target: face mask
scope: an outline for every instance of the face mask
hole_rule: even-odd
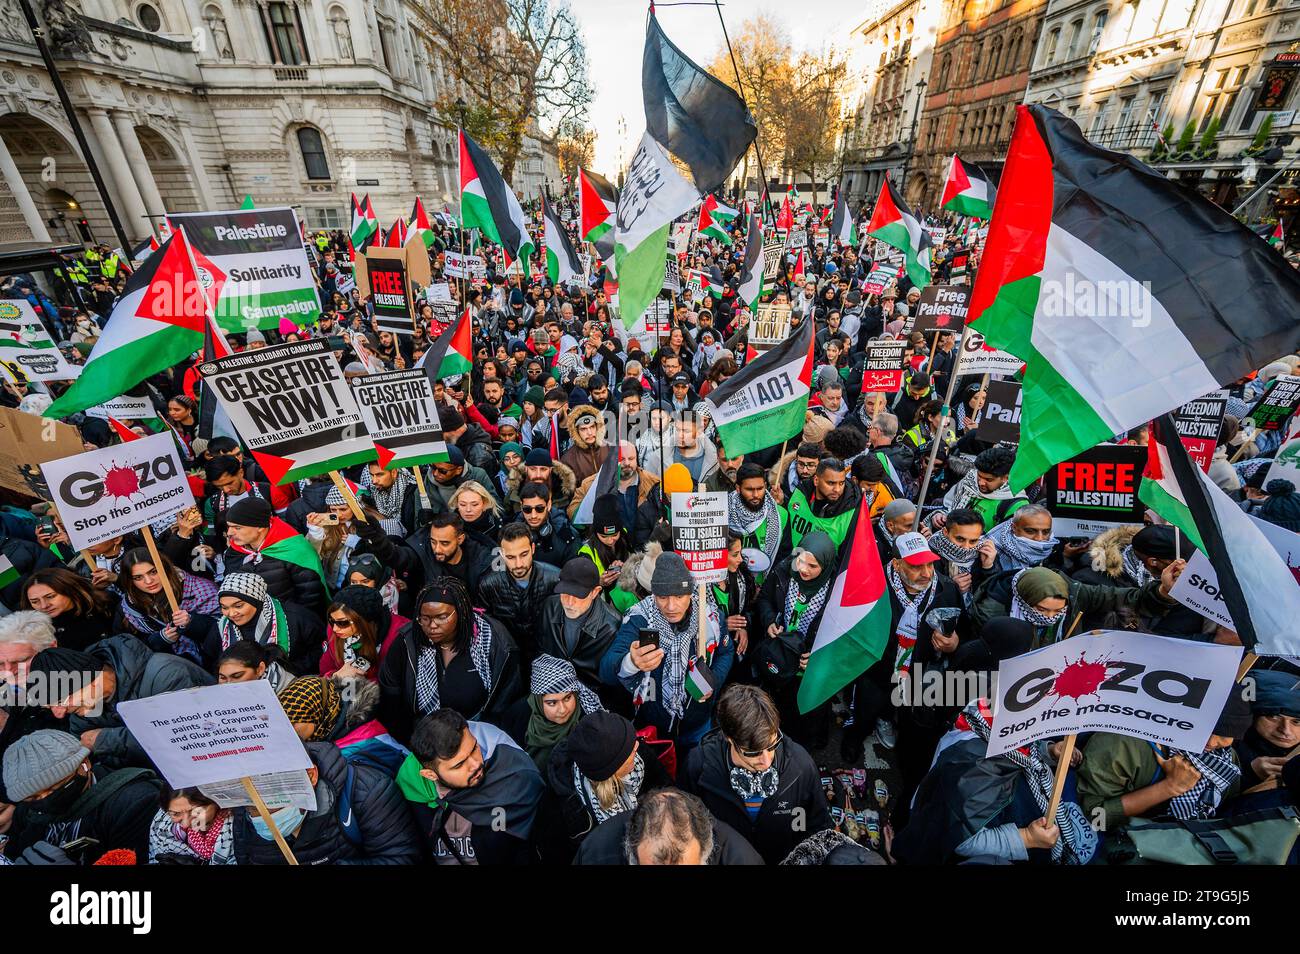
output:
[[[51,817],[62,817],[85,791],[88,781],[88,775],[82,775],[80,769],[71,778],[47,796],[27,803],[31,809]]]
[[[305,811],[294,806],[287,806],[271,812],[271,816],[282,837],[287,837],[297,830],[305,817]],[[269,827],[260,814],[250,814],[249,819],[255,831],[263,840],[271,841],[274,837]]]

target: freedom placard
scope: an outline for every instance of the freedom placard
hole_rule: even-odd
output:
[[[199,366],[204,381],[212,386],[240,436],[272,483],[279,485],[376,459],[376,453],[362,417],[336,358],[325,340],[316,339],[231,355]]]
[[[423,369],[415,368],[369,375],[353,379],[352,384],[353,393],[376,451],[380,465],[389,470],[404,467],[411,467],[450,460],[434,401],[431,381]]]
[[[788,247],[792,250],[799,250],[807,247],[808,241],[807,231],[804,229],[795,229],[790,232],[787,238]]]
[[[1058,537],[1069,536],[1092,537],[1119,524],[1141,524],[1147,506],[1138,499],[1138,489],[1147,457],[1147,449],[1141,446],[1104,444],[1092,448],[1049,469],[1045,476],[1045,505],[1053,517],[1053,531]]]
[[[989,373],[991,377],[1010,376],[1016,374],[1024,364],[1022,360],[1007,352],[998,350],[987,346],[983,335],[970,326],[960,340],[961,353],[957,372],[957,376]]]
[[[880,340],[868,342],[866,352],[861,391],[865,393],[877,392],[894,393],[900,391],[904,369],[903,358],[906,342],[899,340]]]
[[[167,432],[41,464],[41,469],[72,546],[79,551],[162,520],[166,520],[194,505],[194,499],[172,433]]]
[[[672,493],[672,520],[674,548],[682,557],[696,584],[720,582],[727,578],[727,494],[723,492],[684,493]]]
[[[995,443],[1018,444],[1020,437],[1022,389],[1018,382],[1008,381],[990,381],[984,406],[980,414],[976,435],[978,439]]]
[[[1228,394],[1226,390],[1219,390],[1183,405],[1173,413],[1172,420],[1183,444],[1192,460],[1200,466],[1202,470],[1208,472],[1218,440],[1227,404]]]
[[[302,241],[298,218],[291,208],[259,208],[251,210],[170,214],[172,226],[182,226],[198,257],[205,257],[224,277],[212,276],[199,262],[199,274],[206,288],[211,279],[220,282],[215,314],[221,327],[228,332],[245,333],[251,328],[278,329],[281,318],[288,318],[299,325],[313,324],[320,316],[320,304],[314,278]]]
[[[56,345],[29,303],[23,299],[0,300],[0,361],[11,367],[15,367],[30,381],[72,380],[79,375],[81,368],[69,364],[62,352]]]
[[[371,303],[376,329],[397,334],[412,334],[414,327],[412,318],[410,293],[405,264],[400,258],[378,257],[367,254],[367,266],[371,292]]]
[[[789,337],[792,308],[788,302],[770,302],[758,304],[748,329],[748,343],[758,351],[765,351],[774,347]]]
[[[1077,636],[999,663],[993,727],[986,754],[991,757],[1042,739],[1083,732],[1106,732],[1137,737],[1163,746],[1195,752],[1203,751],[1234,682],[1242,648],[1134,632],[1103,631]]]
[[[448,282],[443,281],[429,285],[425,291],[427,301],[431,303],[439,301],[451,302],[453,300]]]
[[[919,331],[928,334],[938,331],[952,331],[960,334],[966,319],[970,288],[959,285],[930,285],[922,290],[915,310],[912,331]]]
[[[1300,403],[1300,377],[1289,375],[1279,375],[1268,390],[1264,393],[1247,415],[1247,419],[1252,420],[1258,429],[1268,431],[1281,429]]]
[[[1189,562],[1170,592],[1171,597],[1211,620],[1235,631],[1236,627],[1231,618],[1220,590],[1217,574],[1204,552],[1197,550],[1192,554],[1181,554]],[[1296,585],[1300,585],[1300,535],[1286,529],[1252,516],[1252,520],[1273,548],[1297,577]]]

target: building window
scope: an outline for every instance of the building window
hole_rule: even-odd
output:
[[[297,138],[308,180],[329,180],[331,176],[322,138],[318,130],[312,127],[302,127],[297,132]]]
[[[308,208],[304,210],[308,229],[313,230],[332,230],[346,227],[340,209],[332,207],[323,208]]]
[[[1108,17],[1108,11],[1104,9],[1096,14],[1093,20],[1093,24],[1089,42],[1088,52],[1091,56],[1099,47]]]
[[[1072,59],[1080,55],[1079,42],[1082,33],[1083,23],[1082,19],[1077,19],[1071,22],[1068,42],[1065,53],[1067,59]]]
[[[1061,31],[1058,26],[1049,32],[1042,65],[1047,66],[1054,62],[1057,54]]]
[[[297,7],[285,2],[269,2],[263,8],[264,24],[272,57],[276,63],[291,66],[302,65],[308,62],[306,45],[302,31]]]
[[[136,20],[145,31],[152,33],[158,33],[162,27],[162,19],[158,10],[151,4],[145,3],[139,5],[136,9]]]

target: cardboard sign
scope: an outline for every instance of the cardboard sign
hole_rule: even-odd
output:
[[[971,288],[957,285],[930,285],[922,290],[915,310],[912,330],[923,332],[928,336],[935,331],[950,331],[960,334],[965,324]]]
[[[1267,486],[1268,482],[1275,479],[1287,479],[1300,489],[1300,420],[1293,418],[1286,439],[1278,449],[1262,486]]]
[[[889,267],[875,267],[868,275],[863,286],[863,291],[870,295],[879,295],[896,280],[896,269]]]
[[[1090,537],[1118,525],[1141,523],[1147,506],[1138,498],[1138,489],[1147,457],[1147,449],[1141,446],[1104,444],[1092,448],[1049,469],[1045,476],[1045,505],[1053,517],[1056,536],[1083,536]]]
[[[84,549],[175,515],[195,503],[172,433],[165,432],[136,440],[44,463],[41,468],[73,548]]]
[[[664,276],[662,288],[676,294],[681,292],[682,286],[680,274],[679,261],[674,255],[668,255],[666,259]],[[698,280],[695,285],[698,291]]]
[[[830,241],[830,233],[828,227],[818,227],[813,230],[813,244],[824,248],[829,247]]]
[[[772,281],[782,274],[785,252],[785,246],[783,242],[764,244],[762,248],[763,264],[763,281]]]
[[[1229,395],[1226,390],[1219,390],[1187,403],[1173,413],[1172,420],[1183,444],[1192,460],[1208,473],[1220,433]]]
[[[22,299],[0,300],[0,362],[19,371],[30,381],[72,380],[80,374],[81,367],[70,364],[54,342],[29,302]]]
[[[769,350],[789,337],[792,308],[788,302],[770,302],[758,304],[749,326],[748,339],[749,344],[759,351]]]
[[[899,340],[880,340],[867,343],[861,391],[865,394],[873,392],[896,393],[900,390],[904,371],[904,363],[903,358],[906,342]]]
[[[693,221],[689,220],[685,222],[677,222],[673,224],[671,235],[673,254],[682,255],[687,253],[694,225]]]
[[[202,378],[213,388],[241,438],[273,484],[279,485],[376,459],[376,453],[354,397],[327,342],[315,339],[232,355],[199,365]]]
[[[720,582],[727,578],[727,494],[723,492],[705,492],[701,493],[672,493],[672,520],[674,548],[682,557],[696,584]]]
[[[978,439],[996,443],[1019,444],[1022,404],[1022,388],[1019,383],[1010,381],[990,381],[984,407],[980,414],[976,435]]]
[[[987,347],[984,336],[970,326],[960,340],[961,354],[956,372],[958,376],[989,373],[991,377],[1010,376],[1016,374],[1024,364],[1022,360],[1008,352]]]
[[[938,246],[943,243],[947,235],[947,229],[940,227],[932,227],[928,229],[933,245]]]
[[[107,419],[111,417],[119,421],[146,420],[158,418],[158,412],[149,398],[123,395],[105,403],[88,409],[84,413],[89,417]]]
[[[432,384],[424,369],[415,368],[369,375],[351,380],[352,389],[381,465],[388,470],[450,460],[433,396]]]
[[[807,231],[803,229],[791,230],[787,239],[788,247],[792,250],[799,250],[807,247],[808,241]]]
[[[257,679],[166,693],[118,704],[117,713],[171,786],[179,788],[224,782],[248,776],[309,769],[313,764],[268,681]]]
[[[442,301],[453,302],[449,283],[445,281],[429,285],[426,289],[426,300],[430,302]]]
[[[444,254],[444,276],[456,278],[480,278],[486,276],[486,267],[482,257],[475,255],[468,255],[448,250]],[[508,270],[506,274],[517,274],[522,275],[522,265],[517,261],[512,263],[511,267],[518,269],[513,272]]]
[[[50,500],[50,492],[39,466],[49,461],[76,456],[84,451],[83,441],[76,427],[53,420],[45,420],[37,416],[6,407],[0,407],[0,486],[25,497]]]
[[[1281,429],[1300,403],[1300,377],[1289,375],[1279,375],[1268,390],[1263,394],[1247,415],[1247,419],[1253,420],[1258,429],[1268,431]]]
[[[1104,631],[1077,636],[999,663],[992,732],[987,751],[989,758],[1045,738],[1083,732],[1105,732],[1134,736],[1167,747],[1200,753],[1210,736],[1235,679],[1242,648],[1141,633]]]
[[[1227,611],[1226,603],[1220,592],[1217,574],[1207,556],[1198,549],[1193,555],[1182,554],[1189,563],[1170,592],[1171,597],[1211,620],[1235,631],[1236,627]],[[1300,535],[1252,516],[1254,523],[1296,576],[1298,586],[1300,586]]]
[[[371,290],[371,303],[376,329],[397,334],[412,334],[414,327],[412,317],[411,298],[404,260],[397,257],[377,256],[367,253],[369,278]],[[396,248],[389,251],[401,251]]]

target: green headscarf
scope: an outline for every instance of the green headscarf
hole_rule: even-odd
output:
[[[438,806],[439,800],[435,782],[420,775],[422,766],[414,754],[409,754],[401,765],[396,777],[397,786],[406,800],[432,808]]]
[[[526,699],[531,716],[526,729],[524,748],[533,759],[539,770],[545,771],[552,749],[572,732],[584,714],[582,706],[575,697],[574,712],[565,723],[557,724],[547,719],[541,709],[542,695],[530,694]]]
[[[1024,571],[1017,584],[1017,589],[1021,598],[1030,606],[1035,606],[1043,600],[1050,598],[1069,599],[1068,583],[1059,573],[1044,567],[1033,567]]]

